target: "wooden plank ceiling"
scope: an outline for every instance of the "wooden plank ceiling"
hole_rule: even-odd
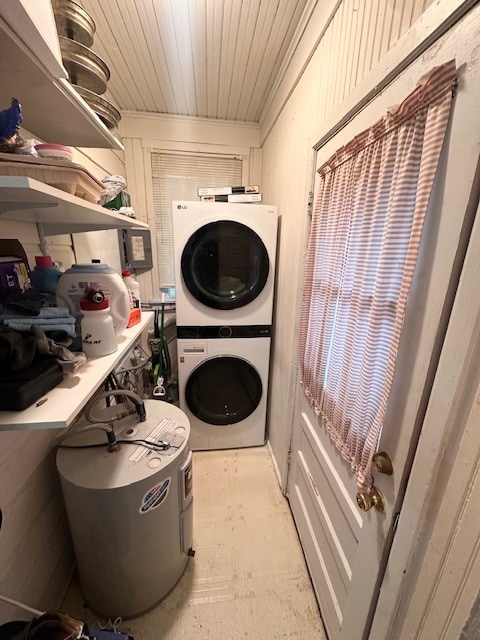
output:
[[[102,57],[110,68],[111,76],[105,96],[121,110],[152,112],[213,118],[258,123],[267,99],[284,61],[291,53],[303,24],[302,16],[313,3],[308,0],[80,0],[81,4],[95,21],[96,31],[92,49]]]

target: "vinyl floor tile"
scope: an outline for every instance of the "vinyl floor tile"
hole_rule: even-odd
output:
[[[301,548],[287,501],[281,493],[267,447],[258,448],[194,453],[194,547],[196,552],[179,582],[169,595],[151,611],[136,618],[119,622],[118,629],[140,640],[326,640]],[[85,607],[78,579],[74,579],[61,609],[88,622],[104,626],[107,622]]]

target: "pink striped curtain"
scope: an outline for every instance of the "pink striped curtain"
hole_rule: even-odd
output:
[[[371,463],[380,435],[391,388],[407,299],[417,258],[423,224],[448,121],[456,78],[455,62],[451,61],[432,71],[395,111],[388,114],[333,155],[320,169],[305,270],[299,341],[299,357],[303,390],[344,459],[349,462],[361,488],[369,490],[372,486]]]

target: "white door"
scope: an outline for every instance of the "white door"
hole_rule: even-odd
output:
[[[386,511],[383,515],[372,509],[367,512],[360,511],[356,503],[356,481],[348,466],[337,452],[299,388],[294,419],[291,457],[287,490],[328,635],[331,640],[361,640],[366,638],[382,581],[389,577],[385,569],[394,532],[395,517],[399,513],[411,463],[429,396],[448,318],[476,204],[469,201],[480,145],[480,69],[475,53],[480,25],[480,9],[478,5],[429,50],[413,63],[347,126],[317,152],[317,167],[336,150],[385,114],[389,106],[399,104],[413,89],[420,78],[433,67],[455,57],[460,73],[459,87],[452,109],[451,125],[447,133],[447,144],[441,159],[429,210],[427,214],[415,276],[409,298],[393,386],[378,450],[387,452],[393,463],[393,476],[375,473],[374,481],[384,498]]]

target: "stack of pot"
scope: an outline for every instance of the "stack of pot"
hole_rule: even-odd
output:
[[[119,112],[111,103],[101,96],[106,92],[107,83],[110,78],[110,72],[108,66],[91,48],[96,27],[94,21],[84,8],[71,0],[53,0],[52,4],[59,38],[63,64],[69,76],[70,81],[78,93],[97,114],[110,130],[116,130],[121,117]]]

